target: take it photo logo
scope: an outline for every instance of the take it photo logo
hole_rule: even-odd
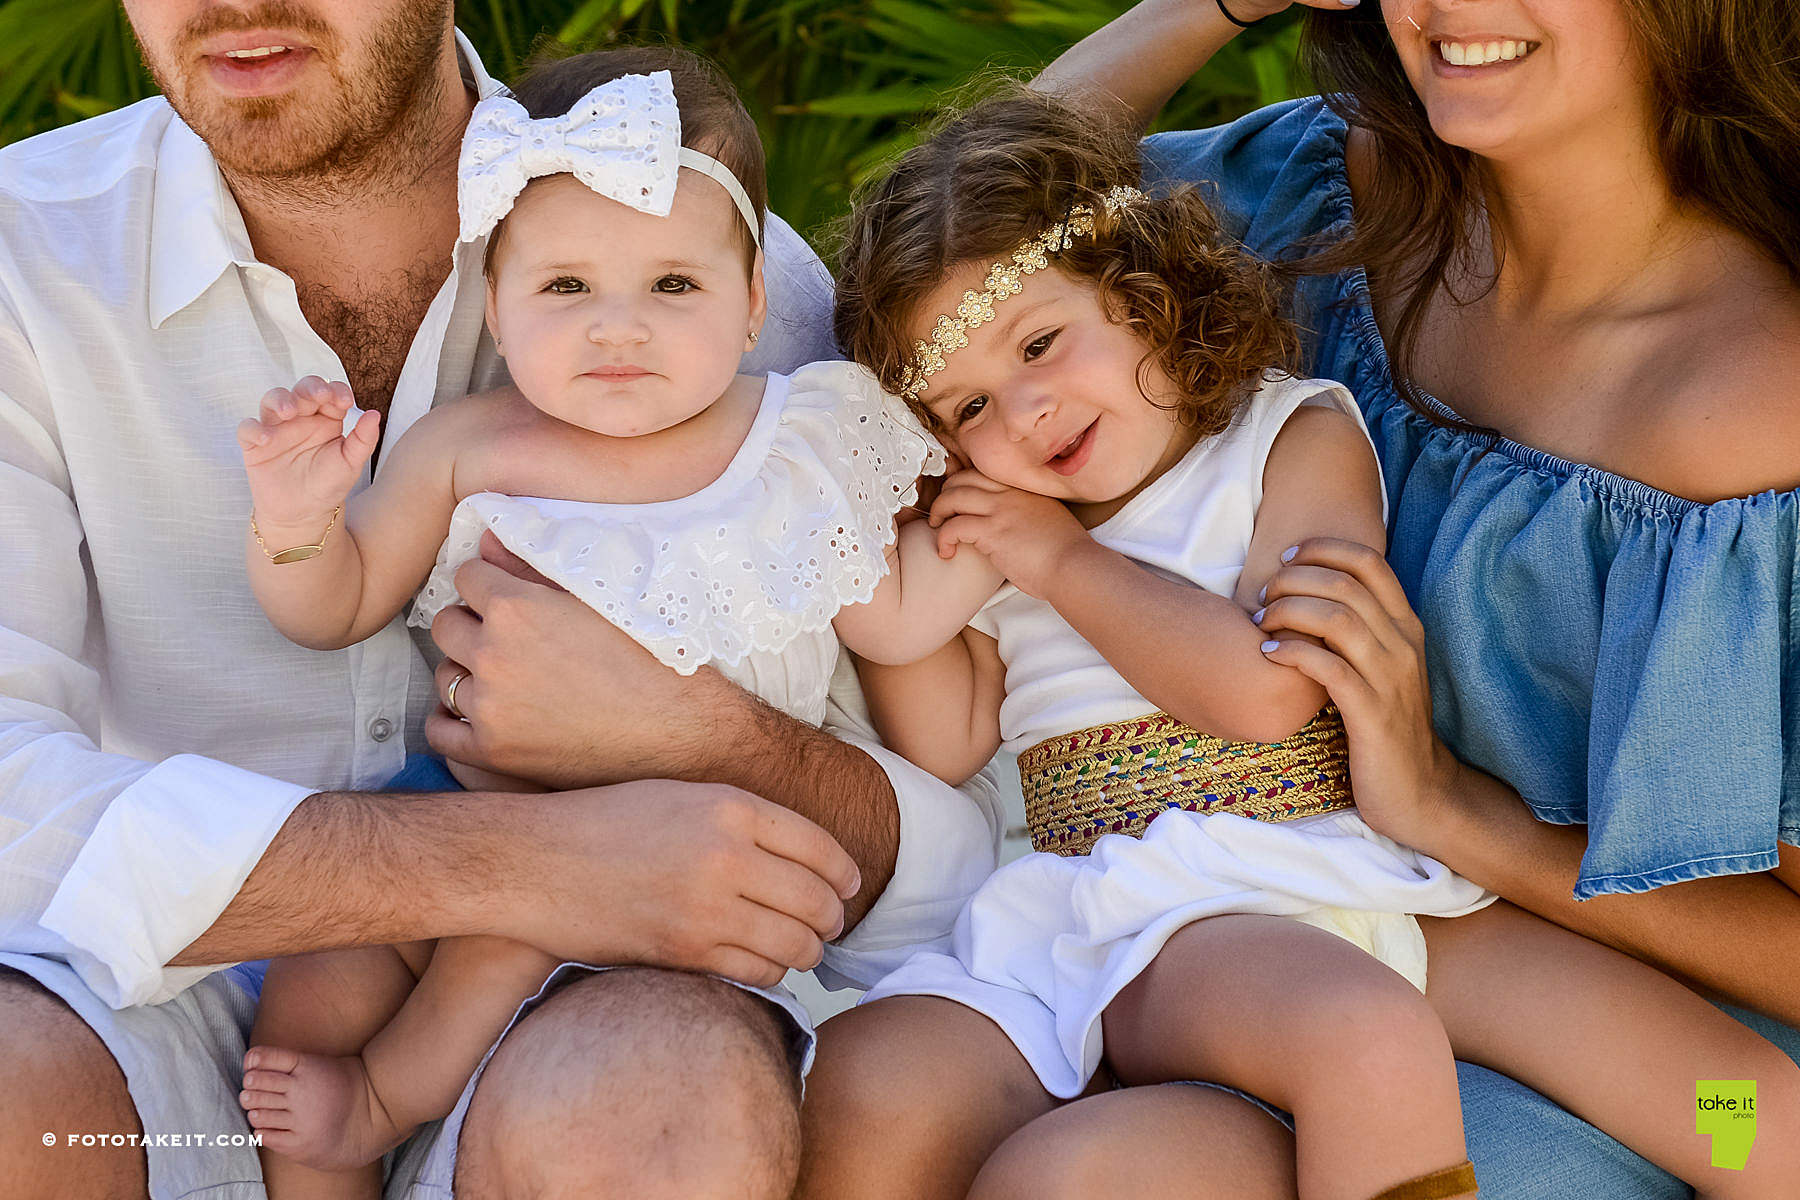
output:
[[[1696,1133],[1713,1137],[1711,1163],[1715,1167],[1733,1170],[1744,1170],[1756,1135],[1756,1080],[1701,1080],[1696,1082]]]

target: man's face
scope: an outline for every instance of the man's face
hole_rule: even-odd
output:
[[[418,109],[435,101],[438,72],[450,39],[452,0],[126,0],[124,5],[155,80],[178,113],[206,142],[229,174],[274,178],[352,173],[393,148],[382,143]]]

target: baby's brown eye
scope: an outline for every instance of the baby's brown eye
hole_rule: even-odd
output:
[[[1029,342],[1024,348],[1023,355],[1026,361],[1034,360],[1046,352],[1054,341],[1060,331],[1051,331]]]
[[[587,291],[585,283],[578,279],[571,277],[558,277],[547,285],[545,290],[560,295],[578,294]]]
[[[958,411],[956,415],[957,422],[961,424],[971,419],[982,411],[988,402],[988,398],[984,395],[978,395],[966,402]]]
[[[682,276],[670,275],[658,279],[653,290],[661,294],[672,295],[684,294],[695,289],[696,285],[692,279]]]

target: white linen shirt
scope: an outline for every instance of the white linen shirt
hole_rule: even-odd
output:
[[[249,591],[241,555],[250,500],[234,429],[267,390],[310,374],[345,379],[340,360],[304,320],[291,278],[256,259],[239,210],[205,143],[159,97],[0,149],[0,951],[61,958],[111,1007],[163,1001],[217,968],[164,965],[216,921],[295,806],[315,790],[374,789],[398,770],[434,705],[429,637],[397,620],[361,644],[330,653],[298,648],[270,626]],[[912,944],[940,938],[995,860],[999,807],[992,781],[980,780],[960,794],[873,743],[852,675],[840,674],[840,732],[883,765],[899,798],[901,843],[894,879],[877,906],[828,958],[841,979],[868,981],[892,969]],[[503,383],[506,372],[483,328],[482,245],[462,245],[407,355],[386,422],[389,445],[432,404]],[[745,371],[786,370],[832,356],[829,276],[804,241],[771,214],[767,231],[771,320]],[[483,97],[499,90],[459,32],[466,82]]]

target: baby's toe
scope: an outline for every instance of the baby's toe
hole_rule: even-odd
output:
[[[293,1050],[271,1046],[253,1046],[247,1051],[244,1064],[247,1071],[255,1069],[286,1073],[292,1073],[299,1065],[303,1056]]]
[[[239,1093],[240,1106],[247,1111],[286,1111],[291,1107],[286,1096],[278,1093],[247,1089]]]
[[[286,1095],[292,1088],[295,1078],[289,1073],[260,1069],[246,1072],[242,1084],[244,1090]]]

